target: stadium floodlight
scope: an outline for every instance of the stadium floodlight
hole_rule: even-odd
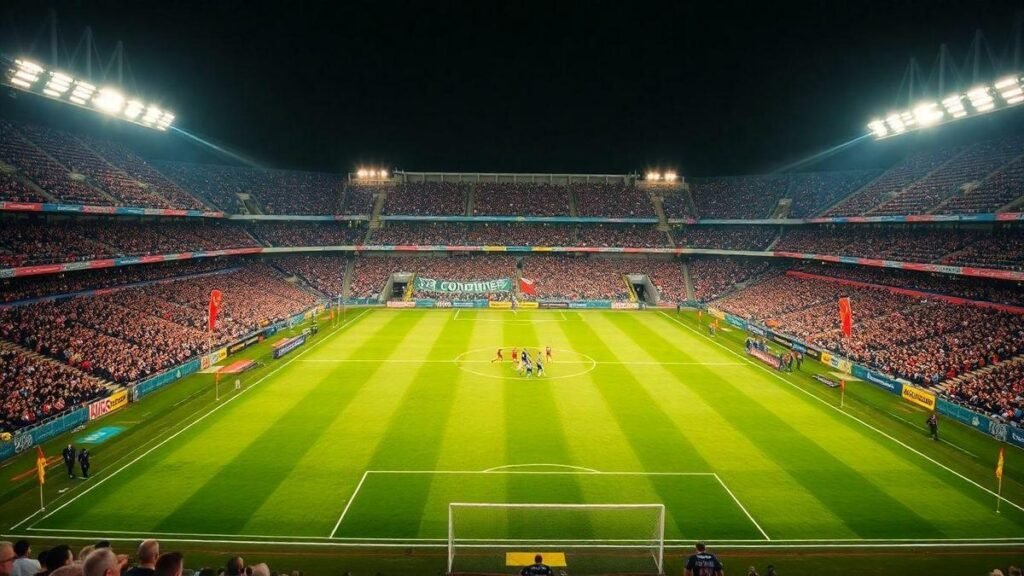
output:
[[[357,170],[357,177],[362,179],[363,178],[367,178],[369,174],[368,170],[364,168],[361,168]]]
[[[991,85],[981,85],[975,86],[963,93],[950,95],[938,102],[926,102],[915,106],[912,110],[894,111],[887,115],[884,120],[876,119],[868,123],[867,129],[877,139],[885,138],[915,130],[939,125],[949,121],[974,116],[1004,109],[1024,103],[1024,77],[1016,74],[1003,78]]]
[[[649,181],[659,181],[661,178],[661,174],[657,172],[647,172],[645,179]]]
[[[93,84],[56,70],[47,70],[32,60],[0,58],[0,66],[7,68],[0,82],[13,88],[41,96],[112,115],[139,125],[161,130],[168,130],[175,118],[174,114],[152,105],[147,105],[140,99],[127,96],[114,87],[105,87],[98,89]]]
[[[674,172],[669,171],[671,172],[668,172],[664,173],[663,177],[666,182],[674,182],[678,179],[678,175]]]
[[[377,176],[381,179],[387,179],[389,173],[385,170],[380,170]]]

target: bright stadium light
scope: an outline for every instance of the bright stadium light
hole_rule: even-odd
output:
[[[366,168],[361,168],[357,170],[357,177],[363,179],[368,177],[369,176],[369,172]]]
[[[677,174],[674,172],[670,171],[665,173],[663,177],[666,182],[675,182],[678,178]]]
[[[385,170],[380,170],[378,174],[379,178],[382,179],[387,179],[389,173]]]
[[[46,69],[32,61],[24,59],[11,59],[0,57],[0,71],[6,68],[0,82],[13,88],[41,96],[112,115],[139,125],[163,131],[167,130],[175,120],[175,115],[152,105],[147,105],[140,99],[127,96],[114,87],[104,87],[100,89],[90,83],[59,71]]]
[[[646,175],[645,179],[649,181],[658,181],[661,179],[661,175],[657,172],[648,172]]]
[[[975,86],[965,92],[947,96],[939,102],[927,102],[919,104],[911,110],[898,111],[888,114],[884,120],[876,119],[868,123],[867,129],[877,140],[920,129],[938,125],[951,121],[1001,110],[1024,103],[1024,77],[1016,74],[1000,79],[992,85],[981,85]]]

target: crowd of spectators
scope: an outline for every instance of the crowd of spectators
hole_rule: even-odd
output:
[[[406,264],[415,264],[415,270],[403,270],[415,273],[419,276],[441,280],[466,281],[489,280],[514,277],[516,269],[516,257],[505,255],[485,255],[483,256],[459,256],[407,259]],[[442,293],[417,290],[414,295],[421,298],[456,299],[472,299],[509,300],[513,292],[460,293]]]
[[[576,234],[577,228],[572,226],[548,224],[504,223],[483,223],[468,225],[465,231],[465,244],[470,245],[533,246],[574,246],[579,245]]]
[[[341,214],[352,214],[356,215],[367,214],[371,214],[373,210],[375,200],[378,193],[392,189],[387,187],[353,184],[349,184],[344,189],[341,210]]]
[[[124,144],[91,136],[81,136],[80,139],[93,151],[99,154],[106,160],[121,170],[136,181],[141,183],[169,202],[170,206],[180,209],[197,210],[206,210],[207,208],[201,201],[163,175],[134,153]]]
[[[0,201],[25,203],[40,202],[46,202],[47,198],[21,181],[13,174],[0,172]]]
[[[70,169],[57,163],[23,136],[16,126],[0,118],[0,160],[33,182],[56,200],[64,203],[90,205],[109,205],[113,202],[104,194],[81,179],[73,179],[70,175]],[[41,201],[46,199],[33,195],[32,200]],[[14,190],[19,190],[16,184],[12,184]],[[22,195],[23,191],[16,194]]]
[[[317,291],[333,299],[343,296],[343,292],[345,271],[348,260],[345,256],[288,256],[274,259],[272,262],[274,266],[288,273],[299,277]]]
[[[567,186],[539,183],[476,183],[473,189],[473,211],[474,215],[529,216],[570,216],[570,190]]]
[[[379,296],[390,276],[397,272],[405,272],[414,271],[417,265],[412,262],[419,259],[413,257],[369,256],[355,258],[349,294],[349,298],[371,298]]]
[[[461,216],[466,215],[466,205],[469,192],[469,186],[465,184],[445,182],[413,182],[400,184],[388,188],[384,210],[385,214],[402,215]]]
[[[630,247],[659,248],[668,246],[668,239],[665,231],[659,231],[654,225],[625,225],[598,224],[592,225],[579,226],[577,245],[588,247]]]
[[[989,174],[1024,153],[1024,140],[1017,138],[1009,138],[975,143],[961,150],[959,154],[927,175],[906,188],[895,197],[870,211],[870,215],[896,215],[923,214],[931,210],[966,186],[975,185]]]
[[[642,271],[642,265],[633,260],[577,256],[532,256],[523,259],[523,276],[535,281],[538,298],[567,299],[627,300],[629,296],[627,284],[622,274]]]
[[[723,226],[690,225],[673,227],[672,234],[677,247],[688,248],[760,251],[766,250],[779,233],[778,227],[772,226],[743,226],[727,225]]]
[[[258,247],[258,243],[241,226],[228,222],[212,221],[162,220],[139,222],[117,219],[95,221],[75,219],[71,220],[5,219],[0,227],[0,266],[6,267],[92,260],[111,257],[142,256],[207,250]]]
[[[783,175],[757,175],[710,178],[694,178],[690,180],[691,190],[698,213],[701,218],[767,218],[782,196],[787,186],[787,178]]]
[[[314,296],[284,281],[282,276],[265,265],[252,264],[234,272],[125,289],[112,294],[39,302],[0,310],[0,337],[76,367],[85,372],[119,383],[132,382],[177,364],[203,351],[210,343],[206,330],[207,303],[212,289],[222,290],[224,302],[217,328],[212,337],[212,344],[222,344],[240,337],[272,322],[282,320],[315,304]]]
[[[1024,196],[1024,158],[1018,158],[992,174],[976,186],[969,187],[956,191],[953,197],[936,209],[934,213],[945,214],[962,214],[995,212]]]
[[[383,227],[372,231],[368,243],[372,245],[390,245],[394,246],[407,245],[464,245],[464,225],[455,223],[435,222],[420,223],[416,222],[387,221]]]
[[[928,174],[959,153],[960,149],[955,147],[948,147],[935,150],[922,150],[913,153],[847,199],[826,212],[825,216],[854,216],[864,214],[891,198],[905,188]]]
[[[654,209],[651,199],[647,192],[637,187],[620,184],[589,183],[587,184],[574,184],[569,187],[575,199],[577,215],[582,216],[626,217],[637,218],[651,218],[655,216]]]
[[[993,365],[989,370],[966,375],[948,387],[945,391],[947,397],[981,410],[986,413],[1020,425],[1024,419],[1024,359],[1015,359]]]
[[[30,355],[14,347],[0,347],[0,431],[11,431],[30,425],[95,398],[103,393],[105,386],[101,381],[71,367]]]
[[[1017,228],[997,229],[991,233],[979,233],[978,237],[959,251],[941,259],[942,263],[956,265],[1008,269],[1018,271],[1024,270],[1024,230]]]
[[[342,175],[325,173],[269,169],[223,165],[170,162],[152,162],[153,167],[169,177],[168,182],[173,181],[228,213],[251,213],[241,197],[247,195],[263,213],[277,215],[326,215],[338,213],[344,181]]]
[[[688,300],[685,279],[682,272],[681,263],[677,258],[669,260],[646,260],[632,272],[646,273],[658,292],[661,302],[671,303],[684,301]],[[638,260],[633,263],[639,264]]]
[[[266,246],[298,247],[305,246],[338,246],[362,244],[368,229],[356,222],[277,222],[257,221],[246,224],[245,229],[253,236]]]
[[[744,282],[749,282],[766,275],[779,272],[780,265],[768,259],[751,259],[708,257],[691,258],[688,264],[695,299],[702,302],[706,302],[724,295],[738,284]]]
[[[1024,350],[1024,320],[1020,316],[988,308],[953,304],[939,300],[921,299],[894,293],[882,287],[854,287],[822,279],[809,279],[783,275],[765,280],[715,301],[715,305],[740,316],[777,325],[783,331],[803,338],[813,344],[918,384],[933,385],[1002,359],[1010,358]],[[836,303],[840,296],[850,296],[854,303],[854,333],[852,338],[844,338],[839,330]]]

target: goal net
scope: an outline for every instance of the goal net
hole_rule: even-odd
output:
[[[557,572],[564,571],[569,574],[663,574],[665,508],[663,504],[558,504],[450,503],[448,514],[448,574],[479,574],[518,573],[521,567],[532,563],[535,554],[543,554],[545,562]]]

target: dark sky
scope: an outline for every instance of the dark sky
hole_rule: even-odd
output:
[[[827,1],[807,3],[703,1],[665,4],[630,2],[326,2],[243,2],[224,0],[157,2],[58,2],[7,0],[0,43],[5,51],[28,48],[50,5],[57,9],[69,51],[73,50],[83,24],[92,24],[103,55],[123,39],[136,83],[143,95],[156,95],[177,113],[180,127],[212,138],[269,166],[346,171],[365,161],[411,170],[622,173],[657,165],[676,168],[689,176],[767,171],[861,133],[867,119],[891,105],[910,55],[919,57],[927,75],[941,41],[962,61],[976,28],[983,29],[997,59],[1004,53],[1020,1]]]

